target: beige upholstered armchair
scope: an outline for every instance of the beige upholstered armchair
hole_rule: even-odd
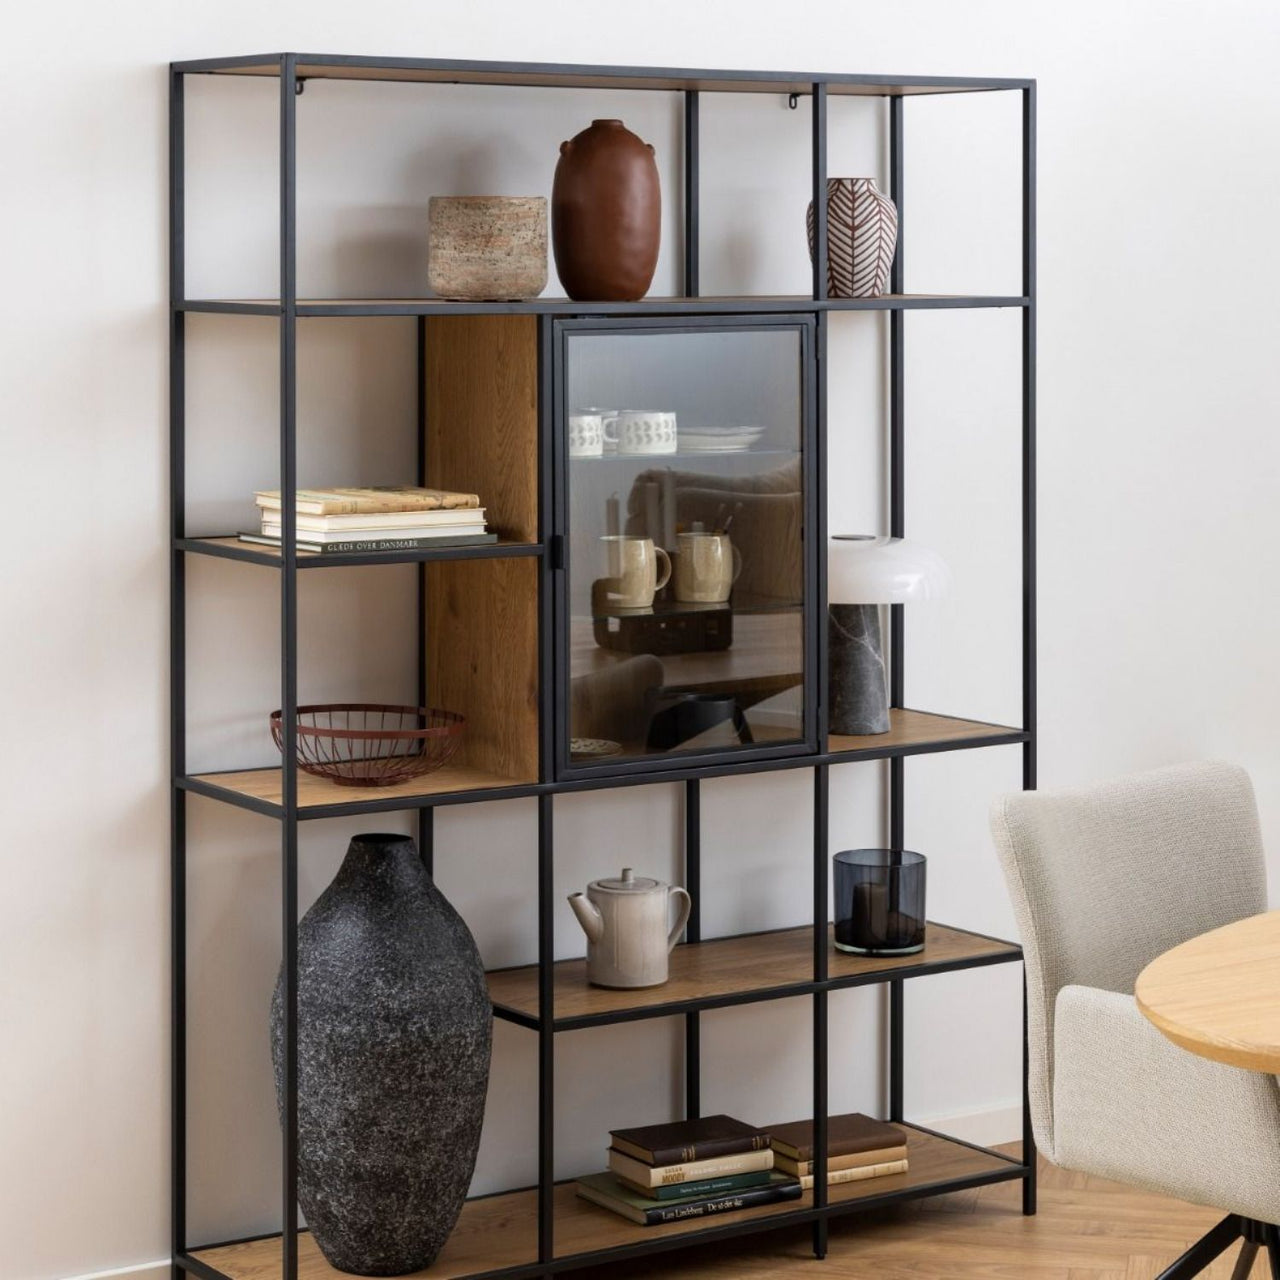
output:
[[[1280,1277],[1280,1238],[1272,1226],[1280,1220],[1280,1090],[1274,1077],[1214,1063],[1176,1047],[1141,1015],[1132,996],[1137,975],[1156,955],[1196,935],[1266,909],[1265,871],[1255,802],[1248,774],[1235,766],[1211,763],[1173,767],[1082,789],[1021,793],[1001,798],[992,811],[992,827],[1023,940],[1027,977],[1030,1065],[1029,1090],[1036,1143],[1054,1164],[1224,1210],[1231,1216],[1162,1274],[1161,1280],[1195,1276],[1243,1233],[1245,1241],[1235,1275],[1247,1276],[1260,1242],[1270,1249],[1272,1274]]]

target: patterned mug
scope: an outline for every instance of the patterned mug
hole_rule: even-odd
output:
[[[603,420],[605,444],[615,444],[618,454],[638,456],[668,454],[677,452],[677,418],[675,412],[646,410],[621,410]]]
[[[598,457],[602,455],[604,444],[604,418],[599,412],[584,411],[570,414],[568,429],[568,449],[570,457]]]

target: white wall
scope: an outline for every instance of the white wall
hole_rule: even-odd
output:
[[[360,53],[1035,77],[1040,79],[1042,781],[1051,786],[1190,757],[1229,756],[1252,769],[1270,843],[1280,848],[1280,785],[1272,659],[1280,644],[1276,345],[1280,15],[1265,3],[895,3],[522,4],[477,0],[465,5],[123,1],[26,9],[0,84],[6,302],[0,321],[8,523],[3,556],[5,842],[0,860],[0,1278],[38,1280],[150,1260],[166,1253],[167,1155],[164,65],[169,59],[290,48]],[[311,84],[300,104],[305,290],[398,293],[422,273],[423,204],[431,192],[546,191],[558,141],[596,115],[617,113],[658,147],[673,211],[678,117],[663,97]],[[911,702],[984,718],[1017,718],[1016,314],[910,316],[910,532],[944,549],[958,576],[952,600],[910,619]],[[193,1231],[223,1236],[272,1226],[278,1180],[263,1024],[278,948],[275,828],[263,819],[192,801]],[[909,103],[908,286],[920,290],[1016,291],[1016,104],[995,97]],[[706,104],[705,289],[802,289],[807,110],[755,97]],[[270,288],[274,225],[273,84],[193,84],[190,291],[229,294]],[[397,321],[310,321],[302,334],[304,479],[362,467],[372,477],[406,465],[411,420],[411,326]],[[194,765],[270,762],[262,715],[274,704],[275,580],[267,571],[203,561],[191,566]],[[809,902],[809,779],[801,772],[707,784],[704,925],[709,934],[800,921]],[[275,369],[269,321],[192,319],[192,527],[218,529],[245,517],[244,493],[269,479]],[[1018,1094],[1018,979],[1013,969],[935,979],[910,989],[908,1103],[916,1117],[1002,1111]],[[984,828],[990,794],[1018,785],[1018,751],[1009,748],[912,762],[909,842],[931,854],[931,911],[972,928],[1012,929]],[[591,1166],[626,1097],[631,1121],[663,1117],[678,1095],[674,1029],[649,1022],[562,1037],[558,1065],[560,1171]],[[407,570],[329,573],[303,591],[306,696],[402,694],[411,654],[403,604]],[[439,883],[468,918],[491,964],[530,959],[534,947],[532,806],[516,802],[440,812]],[[767,1121],[806,1109],[808,1008],[799,1003],[706,1017],[707,1104]],[[868,528],[880,522],[882,320],[844,315],[833,323],[833,526]],[[558,801],[559,891],[627,861],[674,874],[679,796],[660,786]],[[533,1037],[501,1026],[477,1190],[531,1179],[535,1144]],[[863,991],[833,998],[833,1107],[878,1106],[878,997]],[[880,837],[880,767],[848,765],[835,773],[834,847]],[[865,103],[833,103],[832,173],[883,167],[883,116]],[[304,901],[323,887],[357,823],[310,823],[303,842]],[[671,288],[679,241],[669,236],[655,289]],[[576,925],[559,912],[557,949],[574,953]]]

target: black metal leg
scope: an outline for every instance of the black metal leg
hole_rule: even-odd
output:
[[[538,1137],[538,1262],[547,1265],[554,1259],[554,995],[553,803],[551,794],[538,795],[538,870],[539,1056],[538,1079],[539,1114]]]
[[[1272,1280],[1280,1280],[1280,1228],[1270,1224],[1266,1229],[1266,1242],[1268,1253],[1270,1272]]]
[[[1251,1241],[1246,1240],[1242,1247],[1232,1274],[1232,1280],[1248,1280],[1254,1264],[1258,1250],[1258,1245]]]
[[[690,945],[700,943],[701,880],[700,876],[701,854],[700,784],[697,778],[685,782],[685,813],[684,866],[685,886],[690,896],[691,906],[685,933],[685,942]],[[695,1011],[685,1014],[685,1119],[700,1117],[700,1015]]]
[[[1199,1240],[1159,1276],[1156,1280],[1188,1280],[1204,1271],[1215,1259],[1235,1242],[1243,1234],[1243,1220],[1235,1214],[1226,1217],[1209,1232]],[[1273,1257],[1273,1273],[1276,1264]]]
[[[824,1217],[815,1220],[813,1224],[813,1252],[816,1258],[820,1260],[826,1258],[828,1247],[828,1219]]]
[[[825,1212],[828,1202],[827,1159],[829,1022],[828,1017],[828,992],[823,988],[813,994],[813,1206],[819,1213],[813,1224],[813,1250],[816,1257],[825,1258],[827,1250],[828,1224]],[[828,978],[828,922],[830,917],[828,887],[829,847],[829,807],[830,787],[829,766],[823,765],[814,770],[813,860],[814,982],[823,984]]]

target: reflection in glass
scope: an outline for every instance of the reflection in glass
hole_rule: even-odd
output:
[[[570,763],[588,764],[612,757],[731,748],[803,738],[802,341],[797,326],[754,330],[572,333],[568,339],[565,437],[569,459]]]

